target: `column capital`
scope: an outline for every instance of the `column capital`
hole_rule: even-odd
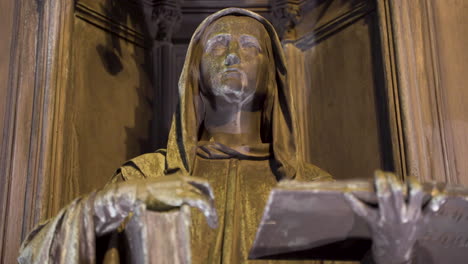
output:
[[[302,19],[302,15],[301,4],[302,0],[271,0],[271,11],[274,25],[278,33],[281,40],[290,39],[294,39],[296,36],[295,27]]]
[[[138,0],[141,2],[144,13],[144,18],[149,31],[149,33],[152,39],[159,42],[170,42],[172,37],[173,32],[177,29],[180,24],[182,17],[181,5],[184,0]]]

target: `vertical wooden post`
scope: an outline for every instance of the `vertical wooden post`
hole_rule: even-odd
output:
[[[152,125],[152,146],[154,149],[165,148],[175,106],[174,102],[177,102],[177,83],[175,73],[176,69],[174,49],[171,41],[173,33],[180,23],[182,18],[182,13],[181,8],[182,0],[141,0],[146,25],[149,30],[153,43],[152,51],[153,65],[153,85],[155,90],[154,113],[154,119]]]
[[[447,144],[447,136],[444,130],[445,119],[441,105],[444,100],[441,96],[439,61],[434,51],[435,42],[434,35],[434,17],[432,13],[432,1],[425,0],[407,1],[399,1],[377,0],[380,20],[382,47],[384,54],[384,60],[388,93],[395,110],[392,118],[399,120],[397,127],[393,127],[392,134],[399,140],[401,162],[406,164],[404,174],[415,176],[424,181],[434,180],[443,182],[458,183],[457,179],[452,172],[449,155],[452,147]]]
[[[1,250],[0,263],[15,263],[21,242],[30,230],[47,212],[49,198],[54,195],[54,173],[58,172],[56,165],[60,165],[60,143],[64,101],[63,91],[66,87],[68,68],[69,37],[71,33],[71,21],[73,17],[74,1],[54,1],[50,0],[40,1],[26,0],[17,3],[13,35],[9,82],[7,89],[7,103],[3,127],[4,131],[1,143],[0,168],[0,182],[3,187],[0,200],[1,208],[1,222],[0,241]]]

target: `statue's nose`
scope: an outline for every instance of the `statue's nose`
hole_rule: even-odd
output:
[[[230,53],[226,58],[225,60],[225,64],[226,66],[230,66],[235,65],[240,63],[240,60],[238,56],[234,53]]]

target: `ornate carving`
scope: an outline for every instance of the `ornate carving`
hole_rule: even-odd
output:
[[[271,4],[272,11],[273,23],[279,35],[282,40],[289,39],[294,39],[296,34],[295,30],[295,26],[301,21],[302,17],[301,2],[303,1],[297,0],[273,0]]]
[[[311,48],[313,46],[332,35],[336,32],[350,25],[355,21],[367,15],[374,10],[375,7],[372,1],[364,1],[355,5],[345,12],[342,13],[338,16],[334,17],[317,27],[310,30],[310,32],[300,36],[299,38],[295,39],[295,46],[304,51]],[[304,12],[308,12],[307,11],[306,7],[303,8]]]
[[[175,30],[179,25],[182,18],[181,4],[183,0],[140,0],[143,6],[143,10],[145,18],[145,21],[148,27],[150,35],[154,40],[162,42],[170,42],[172,35]]]

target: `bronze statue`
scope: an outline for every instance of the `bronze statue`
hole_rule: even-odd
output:
[[[23,263],[41,263],[45,262],[66,263],[95,262],[95,238],[115,231],[129,214],[144,203],[149,210],[162,211],[185,204],[201,209],[201,213],[193,212],[191,229],[192,263],[245,263],[270,189],[283,179],[317,180],[330,179],[329,174],[310,164],[299,164],[296,159],[294,132],[295,126],[289,103],[292,96],[287,84],[287,73],[281,45],[272,25],[265,19],[257,14],[243,9],[231,8],[217,12],[206,19],[198,28],[192,37],[179,83],[179,104],[173,119],[167,149],[140,156],[124,164],[105,188],[75,200],[54,218],[36,228],[27,238],[23,244],[19,261]],[[205,217],[212,227],[217,226],[215,230],[205,224]]]
[[[104,258],[108,263],[135,261],[116,249],[115,244],[120,244],[116,229],[124,229],[129,218],[141,226],[145,224],[138,218],[142,210],[150,210],[168,213],[172,209],[187,205],[200,210],[193,210],[191,217],[191,256],[186,257],[190,263],[248,263],[248,253],[252,245],[270,190],[281,180],[311,181],[318,180],[331,180],[331,175],[312,165],[300,162],[296,159],[295,122],[290,103],[292,95],[287,83],[287,72],[281,45],[272,25],[264,18],[252,12],[236,8],[229,8],[218,12],[205,19],[195,32],[189,46],[183,70],[179,82],[179,102],[173,121],[166,150],[161,150],[134,158],[123,165],[105,188],[74,200],[54,218],[35,228],[23,243],[19,263],[95,263],[99,250],[115,251]],[[370,219],[371,227],[376,212],[368,210],[354,196],[348,196],[349,200],[356,212]],[[378,257],[381,249],[391,254],[401,254],[386,250],[387,244],[375,244],[374,250]],[[104,236],[108,236],[114,246],[100,245]],[[129,248],[137,250],[138,241],[130,240]],[[264,261],[262,263],[293,263],[296,261]],[[410,255],[413,244],[410,240],[405,246]],[[379,238],[385,240],[390,235],[383,230]],[[136,255],[147,261],[144,250]],[[415,200],[414,207],[420,206],[421,201]],[[383,229],[375,228],[377,233]],[[408,260],[404,255],[401,260]]]

